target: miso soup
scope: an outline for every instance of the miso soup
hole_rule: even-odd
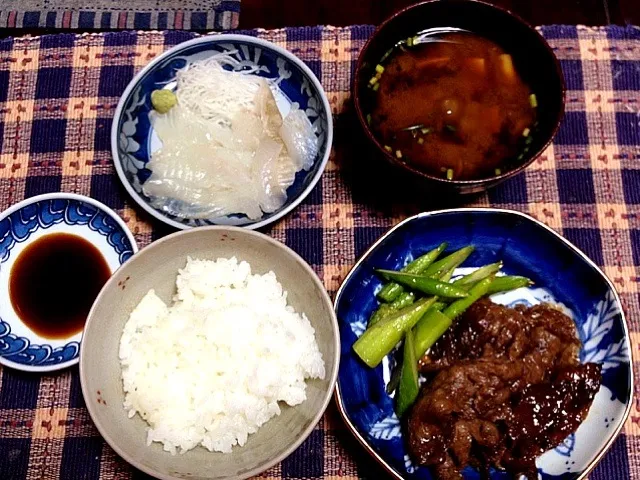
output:
[[[369,119],[372,129],[386,149],[398,158],[425,172],[451,179],[478,179],[500,174],[514,160],[528,148],[536,120],[537,98],[515,69],[512,57],[499,46],[488,39],[466,32],[425,33],[398,44],[382,58],[369,83],[373,100]]]

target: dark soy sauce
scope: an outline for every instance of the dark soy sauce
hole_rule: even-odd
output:
[[[11,270],[9,285],[10,300],[14,309],[22,321],[35,333],[48,339],[59,339],[71,337],[83,329],[89,311],[100,290],[111,275],[111,269],[98,249],[88,241],[78,236],[65,233],[54,233],[43,236],[24,249],[17,258]]]

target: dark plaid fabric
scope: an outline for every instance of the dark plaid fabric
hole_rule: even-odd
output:
[[[464,199],[465,205],[504,207],[524,211],[547,223],[582,248],[611,277],[620,293],[630,322],[635,352],[640,344],[640,301],[638,293],[640,258],[640,29],[552,26],[540,28],[562,63],[567,84],[567,113],[554,144],[521,175],[482,196]],[[132,204],[115,175],[109,148],[110,124],[119,96],[135,72],[168,47],[195,36],[190,33],[175,31],[164,33],[124,33],[81,36],[65,35],[0,41],[0,210],[28,196],[51,191],[74,192],[92,196],[116,209],[134,233],[141,248],[170,231]],[[387,174],[378,175],[349,114],[349,87],[355,59],[373,27],[360,26],[345,28],[320,27],[248,32],[286,47],[309,64],[324,84],[336,119],[335,149],[322,180],[303,204],[266,232],[291,246],[310,262],[332,295],[359,254],[393,224],[418,211],[446,205],[426,192],[397,186]],[[7,369],[0,370],[0,479],[117,479],[142,478],[107,447],[90,421],[81,396],[77,367],[54,375],[30,375]],[[385,478],[341,423],[332,405],[316,430],[297,452],[262,478]],[[591,475],[590,480],[620,480],[640,477],[640,407],[636,404],[621,436]]]

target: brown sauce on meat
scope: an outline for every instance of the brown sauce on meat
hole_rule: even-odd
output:
[[[371,112],[371,126],[387,149],[399,158],[428,173],[439,176],[451,175],[452,179],[477,179],[495,175],[498,167],[506,168],[504,161],[515,157],[526,148],[527,138],[535,123],[536,113],[529,86],[523,81],[514,66],[512,57],[491,40],[467,32],[428,34],[417,35],[415,43],[398,45],[383,62],[384,70],[373,86],[373,108]]]
[[[14,310],[27,327],[37,334],[45,338],[56,339],[71,337],[83,329],[89,311],[100,290],[111,275],[110,267],[98,249],[88,241],[76,235],[64,233],[53,233],[45,235],[26,247],[17,258],[11,270],[9,285],[9,297]]]
[[[432,466],[439,480],[461,479],[461,469],[468,465],[476,466],[487,479],[489,467],[503,468],[515,475],[523,474],[531,480],[537,479],[536,457],[561,442],[581,425],[601,384],[601,366],[597,364],[580,364],[578,357],[580,344],[574,322],[561,312],[547,305],[508,308],[484,299],[473,305],[435,345],[421,361],[421,369],[429,378],[409,416],[407,426],[409,447],[412,455],[420,464]]]
[[[555,372],[551,381],[528,386],[513,403],[513,419],[508,425],[508,436],[510,443],[510,450],[502,459],[506,468],[516,472],[525,472],[534,475],[535,458],[547,450],[559,444],[570,434],[575,431],[586,416],[592,400],[599,389],[601,381],[601,365],[592,363],[570,367],[566,367]]]

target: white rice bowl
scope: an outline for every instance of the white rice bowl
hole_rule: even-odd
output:
[[[125,395],[124,406],[131,418],[138,413],[149,425],[147,443],[161,442],[165,451],[183,453],[200,445],[212,451],[230,452],[235,445],[244,445],[249,435],[274,416],[280,414],[280,401],[294,407],[306,400],[306,378],[325,378],[325,366],[315,338],[315,331],[304,314],[298,314],[287,303],[287,295],[272,272],[262,275],[252,275],[250,265],[232,258],[213,261],[188,259],[185,268],[177,272],[177,293],[169,307],[150,289],[131,314],[122,334],[119,351]]]

